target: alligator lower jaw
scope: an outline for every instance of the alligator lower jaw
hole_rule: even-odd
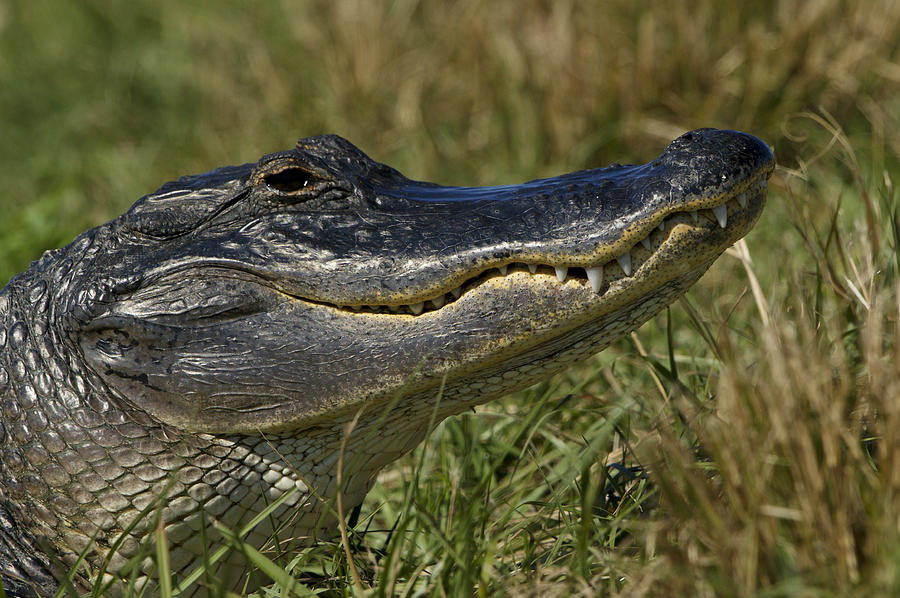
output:
[[[638,274],[645,265],[653,261],[664,245],[671,251],[674,231],[707,227],[715,233],[717,228],[729,233],[729,242],[720,247],[712,247],[708,253],[717,255],[750,230],[762,209],[768,175],[764,172],[751,182],[745,190],[731,196],[716,207],[670,214],[629,250],[605,262],[594,265],[549,265],[545,263],[512,262],[493,266],[475,273],[462,284],[433,298],[411,304],[387,305],[342,305],[314,302],[318,305],[350,314],[424,317],[456,302],[485,283],[499,278],[524,274],[543,279],[553,277],[562,285],[579,285],[588,288],[600,298],[622,285]],[[748,212],[752,212],[752,217],[745,217]],[[729,221],[733,223],[729,230]]]

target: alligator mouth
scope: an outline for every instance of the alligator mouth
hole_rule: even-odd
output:
[[[705,226],[726,229],[732,216],[757,203],[762,204],[770,171],[759,174],[738,192],[722,196],[723,202],[713,207],[693,210],[676,211],[666,216],[630,249],[604,263],[591,266],[552,265],[545,263],[530,263],[515,261],[492,265],[474,274],[457,287],[427,300],[411,304],[349,305],[323,304],[347,313],[421,316],[434,312],[454,303],[489,279],[520,273],[534,275],[555,276],[561,285],[571,283],[589,285],[593,292],[601,297],[619,281],[632,277],[666,242],[675,226],[682,224],[696,228]],[[745,228],[751,227],[755,218]]]

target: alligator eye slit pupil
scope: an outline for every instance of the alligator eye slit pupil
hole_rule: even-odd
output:
[[[311,174],[301,168],[289,168],[279,172],[265,176],[264,179],[268,187],[276,191],[287,194],[299,192],[308,187],[312,179]]]

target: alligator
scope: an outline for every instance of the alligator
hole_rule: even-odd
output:
[[[79,235],[69,246],[47,252],[0,291],[0,571],[7,596],[51,596],[61,584],[81,590],[111,579],[105,595],[119,594],[127,583],[153,584],[156,577],[145,546],[164,537],[174,580],[184,580],[219,529],[244,530],[246,543],[262,549],[276,531],[300,546],[336,534],[338,518],[360,504],[381,468],[413,449],[440,420],[541,380],[605,348],[682,295],[724,250],[749,231],[760,215],[775,157],[765,142],[742,132],[702,129],[684,134],[645,165],[615,165],[507,186],[462,188],[410,180],[333,134],[301,139],[295,147],[251,163],[180,178],[143,197],[119,218]],[[217,564],[236,563],[233,552]]]

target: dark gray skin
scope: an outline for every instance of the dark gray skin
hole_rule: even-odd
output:
[[[303,514],[288,532],[311,540],[334,530],[335,461],[348,421],[356,421],[341,489],[346,510],[360,503],[378,470],[425,437],[440,386],[438,420],[539,380],[599,350],[636,327],[683,293],[722,251],[752,228],[764,205],[765,183],[775,164],[770,149],[758,139],[742,133],[706,129],[683,135],[650,164],[583,171],[513,186],[466,189],[411,181],[336,136],[308,137],[291,150],[263,157],[259,162],[180,179],[141,199],[122,217],[84,233],[65,248],[49,252],[0,291],[0,568],[8,595],[46,595],[56,589],[56,579],[88,544],[87,570],[75,578],[84,587],[108,556],[112,572],[138,551],[147,526],[138,525],[112,558],[108,549],[141,509],[152,508],[162,492],[176,576],[188,571],[195,553],[185,521],[200,520],[200,506],[237,528],[259,510],[252,497],[264,479],[270,501],[295,484],[305,498],[293,505]],[[727,204],[727,225],[715,218],[712,209]],[[293,470],[269,476],[285,459]],[[279,457],[270,456],[273,437]]]

